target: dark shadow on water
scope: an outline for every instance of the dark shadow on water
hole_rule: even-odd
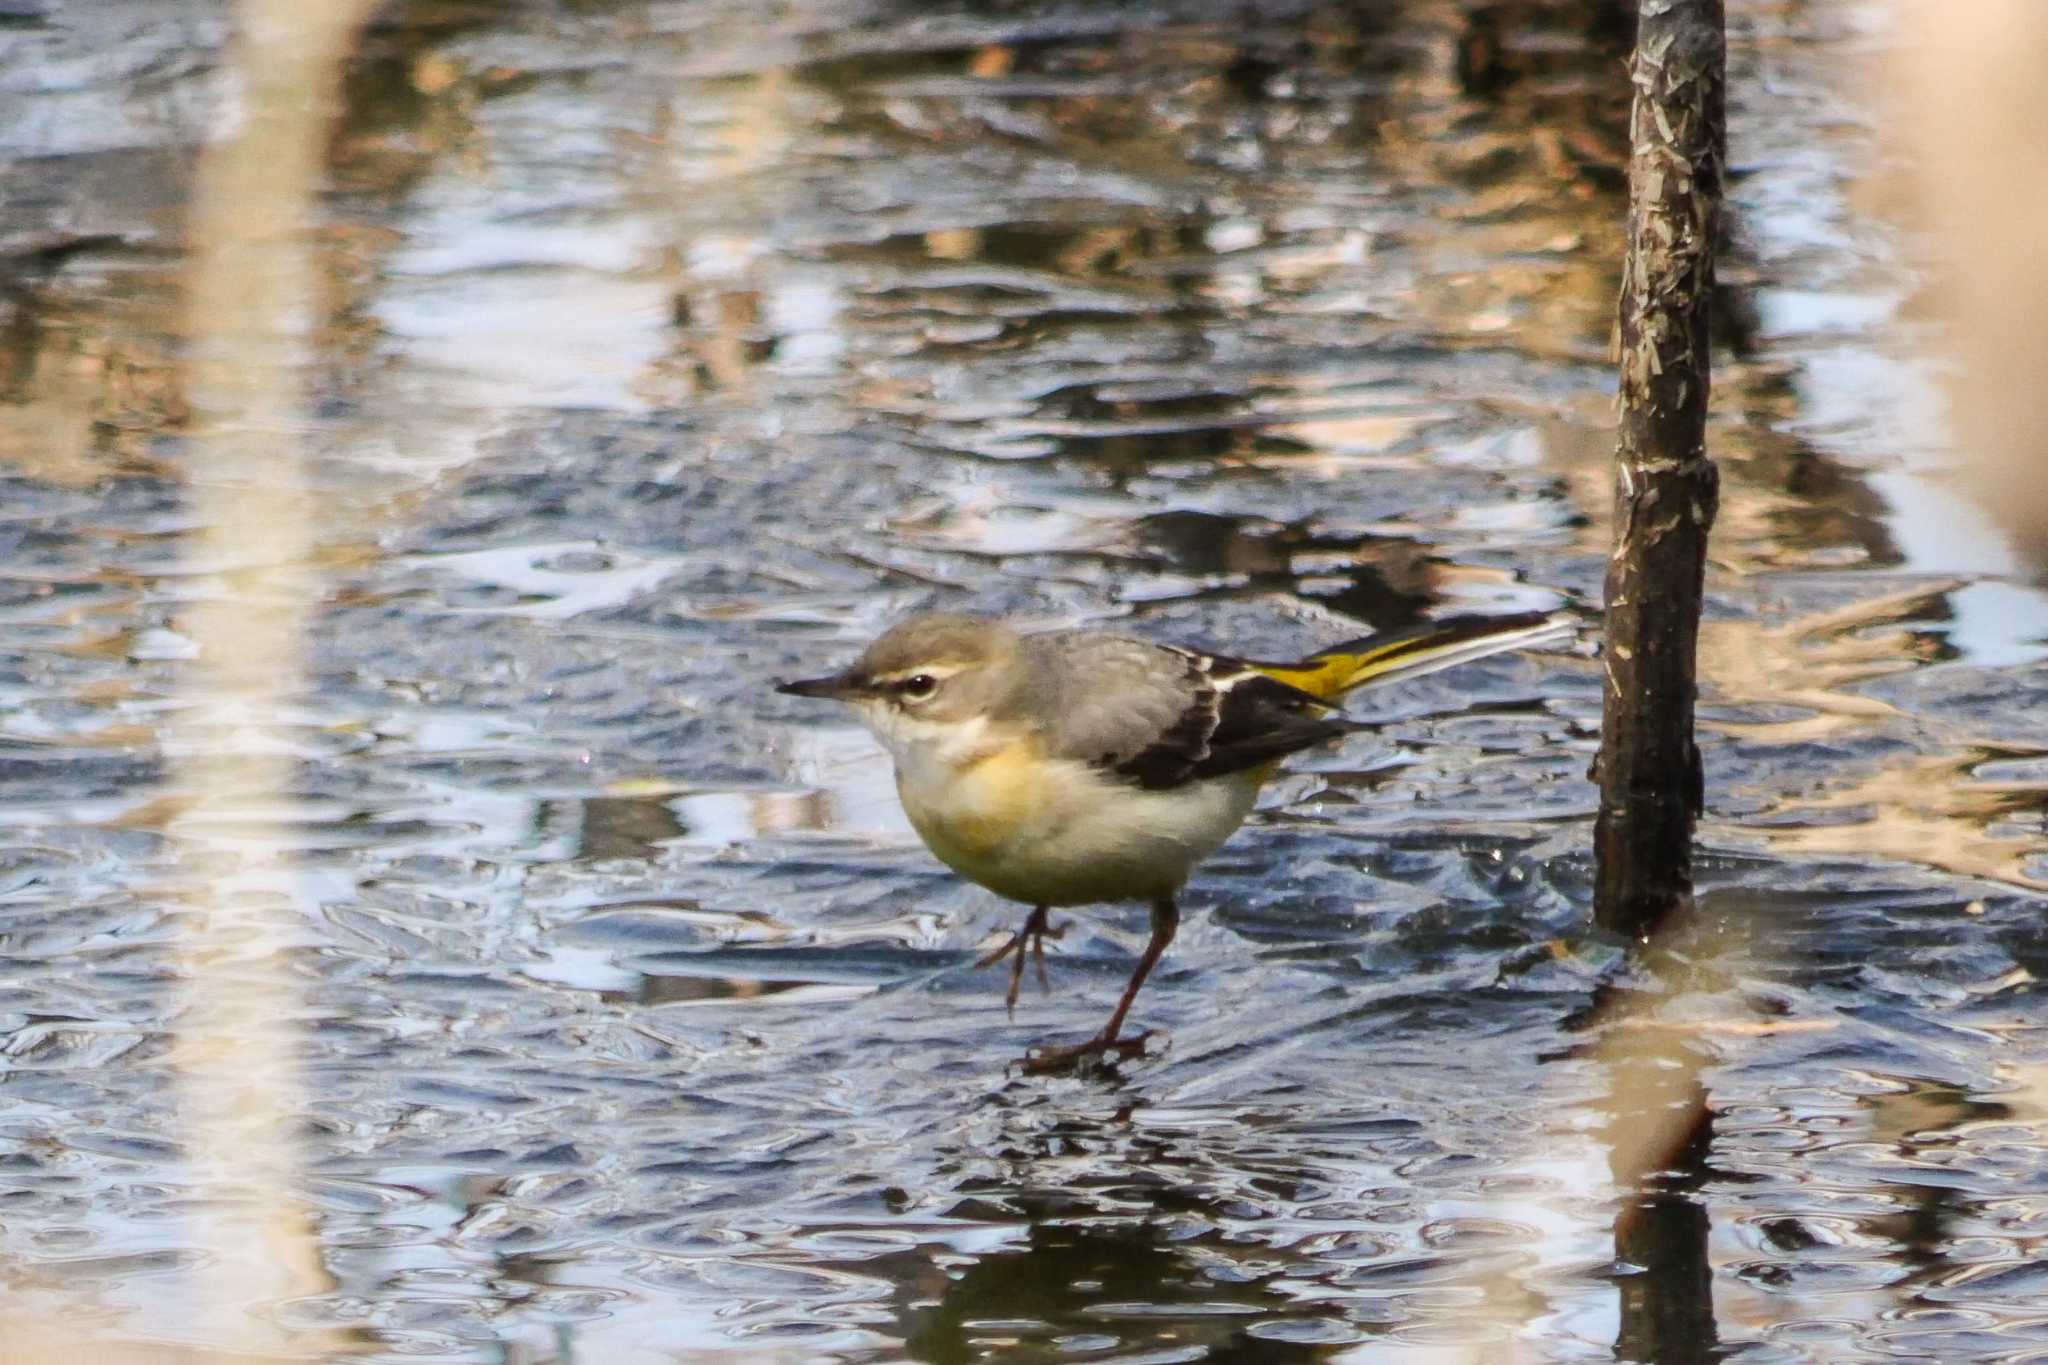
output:
[[[663,842],[683,836],[688,831],[667,798],[593,797],[581,801],[582,820],[576,855],[585,860],[650,858],[657,855]]]
[[[1018,1361],[1065,1358],[1084,1350],[1148,1351],[1169,1349],[1209,1361],[1309,1362],[1326,1357],[1329,1346],[1250,1335],[1247,1322],[1266,1322],[1288,1302],[1256,1282],[1225,1284],[1206,1279],[1191,1258],[1169,1241],[1166,1228],[1153,1221],[1086,1222],[1078,1219],[1034,1223],[1025,1248],[988,1255],[945,1283],[935,1303],[911,1307],[903,1318],[908,1356],[940,1365],[991,1359]]]
[[[1676,1109],[1689,1115],[1679,1148],[1650,1171],[1636,1172],[1625,1142],[1618,1143],[1612,1155],[1615,1179],[1624,1187],[1635,1186],[1617,1213],[1614,1232],[1620,1315],[1615,1342],[1615,1359],[1652,1365],[1688,1365],[1720,1359],[1708,1247],[1711,1228],[1701,1193],[1709,1178],[1707,1159],[1712,1147],[1713,1122],[1705,1090],[1687,1067],[1674,1070],[1663,1057],[1637,1055],[1614,1063],[1617,1128],[1624,1129],[1636,1123],[1656,1123]]]
[[[1708,1252],[1710,1224],[1698,1191],[1706,1178],[1704,1159],[1711,1142],[1711,1116],[1702,1108],[1694,1134],[1669,1174],[1630,1199],[1616,1218],[1616,1260],[1638,1269],[1619,1278],[1620,1320],[1615,1346],[1617,1359],[1660,1363],[1707,1361],[1719,1358]]]
[[[1231,1168],[1189,1146],[1185,1130],[1169,1136],[1133,1126],[1128,1106],[1085,1118],[1071,1112],[1048,1129],[1014,1135],[1005,1177],[967,1183],[950,1215],[1018,1229],[1017,1241],[956,1266],[908,1256],[896,1266],[898,1322],[909,1358],[944,1365],[973,1361],[1032,1362],[1096,1357],[1281,1363],[1321,1361],[1370,1339],[1384,1326],[1348,1316],[1338,1301],[1299,1292],[1304,1282],[1329,1273],[1314,1261],[1282,1249],[1256,1230],[1263,1215],[1221,1184]],[[1309,1196],[1309,1191],[1278,1171],[1252,1185],[1285,1201]]]
[[[1141,518],[1135,528],[1141,544],[1174,573],[1227,578],[1255,591],[1281,591],[1318,601],[1327,608],[1383,631],[1418,624],[1443,595],[1439,588],[1447,560],[1421,539],[1389,535],[1338,535],[1322,532],[1311,522],[1274,523],[1193,510],[1176,510]]]

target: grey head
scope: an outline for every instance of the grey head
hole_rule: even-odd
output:
[[[985,715],[1026,682],[1030,670],[1022,666],[1023,637],[1002,622],[990,618],[955,613],[932,613],[905,618],[878,638],[851,667],[838,674],[779,685],[776,690],[784,694],[846,701],[870,713],[893,712],[935,721],[955,721]]]

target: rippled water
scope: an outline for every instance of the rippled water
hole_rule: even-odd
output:
[[[867,739],[766,684],[832,666],[898,612],[943,603],[1201,639],[1271,656],[1444,610],[1592,609],[1605,553],[1623,36],[1576,4],[1126,5],[419,0],[386,8],[351,75],[322,250],[318,452],[328,590],[300,713],[295,960],[311,1032],[304,1114],[325,1289],[264,1311],[387,1360],[1607,1360],[1668,1311],[1745,1361],[2048,1357],[2048,1111],[2041,1012],[2046,600],[1996,524],[1950,488],[1932,342],[1901,245],[1853,193],[1873,145],[1860,64],[1888,41],[1882,8],[1744,0],[1735,9],[1735,217],[1715,437],[1726,480],[1704,644],[1711,800],[1692,975],[1675,1005],[1712,1119],[1651,1215],[1667,1260],[1617,1260],[1594,1002],[1620,954],[1586,927],[1595,667],[1583,652],[1502,658],[1371,697],[1382,730],[1306,760],[1190,888],[1185,931],[1137,1009],[1165,1042],[1113,1080],[1023,1079],[1005,1069],[1030,1041],[1095,1028],[1144,933],[1130,912],[1081,913],[1013,1020],[974,959],[1019,913],[941,872],[906,829]],[[0,1264],[17,1303],[126,1339],[178,1340],[188,1174],[169,1139],[174,911],[160,744],[206,570],[181,561],[184,403],[171,362],[180,207],[223,26],[207,5],[55,0],[0,8],[5,220],[0,715]]]

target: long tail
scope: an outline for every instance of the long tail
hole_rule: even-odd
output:
[[[1514,615],[1453,617],[1396,632],[1365,637],[1319,652],[1295,664],[1254,663],[1253,668],[1325,701],[1335,701],[1361,686],[1423,675],[1516,648],[1562,642],[1574,634],[1570,619],[1542,612]]]

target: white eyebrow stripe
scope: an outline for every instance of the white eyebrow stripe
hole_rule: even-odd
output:
[[[920,675],[928,675],[936,681],[943,681],[964,670],[965,664],[934,664],[906,668],[886,674],[876,675],[870,680],[877,685],[892,685]]]

